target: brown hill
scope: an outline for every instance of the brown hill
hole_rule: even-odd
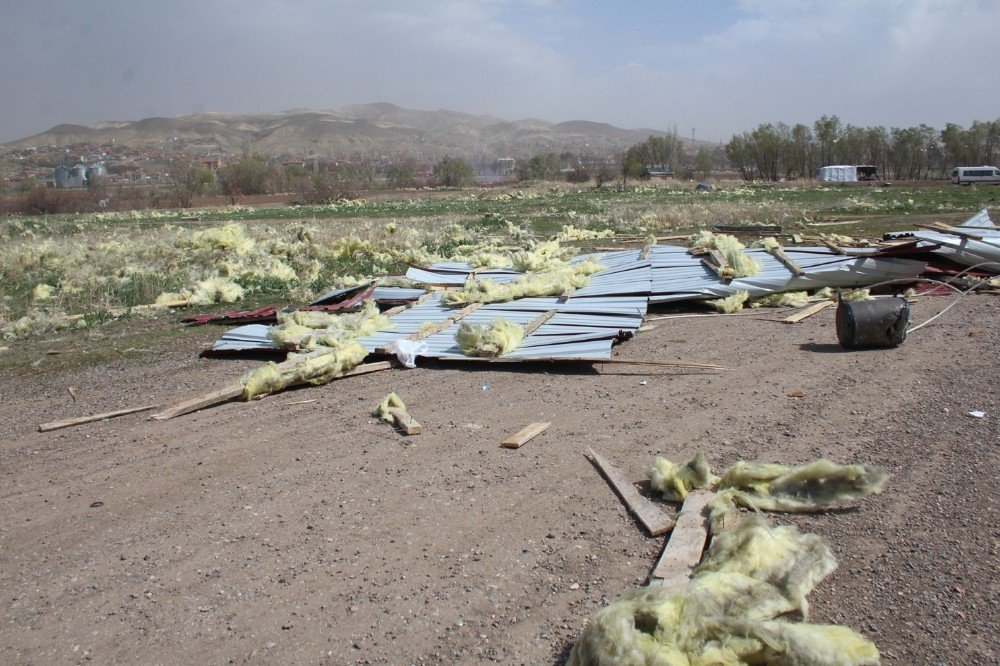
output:
[[[299,109],[267,114],[231,114],[201,113],[168,118],[155,117],[134,121],[109,121],[90,126],[63,124],[36,135],[6,144],[5,149],[50,146],[63,147],[84,144],[154,147],[191,152],[214,151],[237,154],[246,148],[269,155],[300,155],[345,156],[357,153],[368,154],[403,153],[429,158],[451,155],[481,158],[529,155],[544,151],[563,152],[613,153],[661,131],[641,129],[623,129],[604,123],[573,121],[555,124],[533,118],[517,121],[508,121],[488,115],[480,116],[446,110],[426,111],[405,109],[385,102],[323,111]]]

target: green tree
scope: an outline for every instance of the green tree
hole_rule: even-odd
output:
[[[473,167],[467,162],[460,158],[454,158],[446,156],[434,166],[433,173],[435,180],[441,185],[448,187],[462,187],[471,184],[474,180],[475,173]]]
[[[233,201],[239,196],[264,194],[273,193],[282,179],[280,174],[275,168],[268,165],[267,159],[264,155],[244,153],[243,157],[239,160],[223,167],[219,170],[218,179],[223,192]]]
[[[709,179],[714,168],[714,159],[711,151],[705,146],[701,146],[696,154],[694,162],[695,169],[701,173],[703,178],[705,179]]]
[[[831,117],[823,115],[819,120],[815,121],[813,130],[815,134],[819,159],[819,166],[825,166],[833,164],[835,145],[840,136],[841,130],[841,124],[839,118],[835,115]]]
[[[533,156],[529,161],[521,164],[518,168],[518,175],[521,180],[551,180],[557,178],[560,172],[560,164],[559,157],[552,153],[546,153]]]
[[[387,178],[390,185],[396,188],[408,188],[413,186],[415,177],[416,163],[413,158],[409,158],[403,162],[396,164],[390,167],[387,173]]]

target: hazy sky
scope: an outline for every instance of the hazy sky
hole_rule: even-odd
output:
[[[0,142],[20,138],[65,122],[86,124],[206,111],[257,112],[306,107],[318,109],[383,101],[414,109],[447,109],[514,119],[534,117],[556,122],[577,119],[607,122],[629,128],[678,129],[681,135],[719,141],[764,122],[810,123],[823,114],[837,114],[846,124],[895,126],[961,124],[1000,117],[1000,0],[746,0],[730,1],[410,0],[0,0]]]

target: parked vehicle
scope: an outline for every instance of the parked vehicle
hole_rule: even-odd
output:
[[[965,185],[978,184],[1000,184],[1000,169],[990,166],[981,166],[977,167],[957,167],[953,169],[951,180],[953,184]]]

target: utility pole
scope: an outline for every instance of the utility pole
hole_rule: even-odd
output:
[[[695,139],[695,127],[692,127],[692,148],[694,147]]]

